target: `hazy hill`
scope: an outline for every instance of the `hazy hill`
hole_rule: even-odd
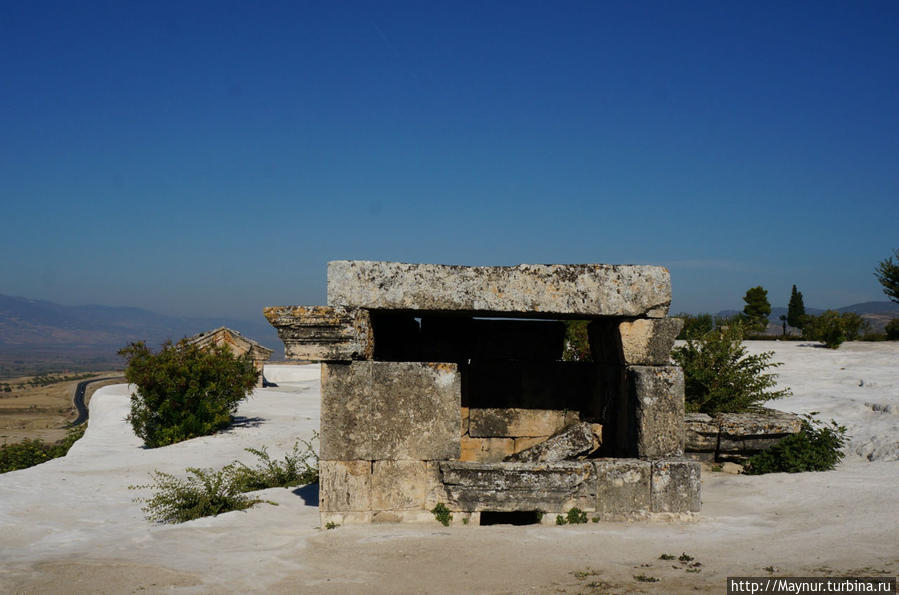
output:
[[[102,306],[98,305],[66,306],[47,301],[0,295],[0,366],[7,371],[29,371],[42,362],[55,364],[44,369],[67,367],[99,368],[120,365],[117,350],[133,341],[142,340],[155,347],[168,339],[178,340],[183,337],[222,326],[230,327],[274,350],[273,359],[283,356],[283,346],[274,330],[260,314],[259,321],[248,321],[223,318],[202,318],[170,317],[139,308]]]

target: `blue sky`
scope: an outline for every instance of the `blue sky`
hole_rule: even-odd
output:
[[[668,265],[672,274],[675,312],[741,307],[746,288],[762,284],[774,305],[785,305],[794,282],[804,294],[806,306],[831,307],[885,298],[871,271],[899,245],[899,2],[879,2],[264,2],[6,2],[0,4],[0,293],[78,304],[130,305],[176,315],[258,318],[263,305],[324,303],[326,261],[345,258],[480,265],[600,262]]]

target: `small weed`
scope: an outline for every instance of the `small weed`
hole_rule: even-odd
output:
[[[536,509],[534,512],[535,518],[537,523],[541,523],[543,518],[546,512],[540,509]]]
[[[773,573],[778,571],[779,569],[776,567],[772,565],[765,567],[764,570],[770,573]]]
[[[692,562],[695,558],[685,553],[683,553],[679,556],[678,560],[684,563],[688,562]]]
[[[450,522],[452,521],[453,517],[446,505],[441,502],[436,505],[431,511],[434,515],[436,520],[445,526],[449,526]]]
[[[664,553],[658,557],[659,560],[673,560],[677,557],[676,556],[669,554]]]
[[[561,515],[557,515],[556,518],[556,525],[560,525],[560,526],[568,524],[568,522],[565,516]]]
[[[702,569],[698,568],[689,568],[685,570],[688,573],[700,573]]]
[[[332,521],[328,521],[325,525],[326,530],[331,530],[339,527],[341,525],[337,523]]]
[[[310,442],[302,439],[295,442],[292,452],[283,456],[283,462],[278,460],[272,460],[265,447],[257,449],[247,448],[246,451],[256,456],[261,461],[254,467],[250,467],[241,462],[237,461],[226,467],[233,476],[241,491],[245,492],[276,487],[290,487],[309,484],[317,482],[319,473],[318,467],[319,457],[311,442],[318,438],[318,433],[314,432]]]
[[[601,518],[600,516],[595,516],[590,520],[594,523],[596,523],[600,522]]]
[[[571,574],[578,580],[584,580],[589,577],[593,576],[597,576],[601,574],[599,571],[592,569],[588,569],[583,570],[573,571],[569,574]]]
[[[710,465],[710,470],[713,472],[722,472],[723,470],[723,465],[718,463],[717,463]]]
[[[470,518],[468,517],[466,517],[462,519],[463,525],[468,525],[470,521]]]
[[[569,524],[587,524],[587,513],[576,507],[574,507],[568,511],[567,516],[567,520]]]
[[[644,574],[640,574],[638,575],[634,575],[634,580],[641,582],[652,583],[659,582],[660,579],[656,578],[657,577],[648,576]]]

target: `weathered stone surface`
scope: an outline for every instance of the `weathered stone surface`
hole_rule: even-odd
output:
[[[549,436],[578,421],[578,412],[572,411],[544,409],[495,408],[471,408],[469,415],[469,435],[473,437],[526,437]]]
[[[359,512],[371,510],[371,473],[372,465],[370,461],[333,461],[321,460],[319,466],[320,501],[319,505],[321,512]]]
[[[637,459],[627,459],[607,458],[593,460],[597,477],[597,498],[596,511],[602,515],[625,515],[650,511],[651,462]]]
[[[428,363],[359,361],[345,364],[322,364],[321,457],[326,460],[445,460],[458,459],[460,452],[461,400],[460,376],[456,364],[434,364]]]
[[[507,457],[506,461],[535,463],[542,462],[556,462],[573,459],[592,450],[594,443],[594,437],[591,424],[586,422],[580,422],[569,426],[546,440],[530,448]]]
[[[521,265],[509,267],[474,267],[365,261],[331,261],[328,266],[328,304],[334,306],[351,306],[376,309],[428,311],[459,311],[482,314],[519,313],[599,316],[664,317],[671,301],[670,273],[664,267],[652,266],[588,264],[576,265]]]
[[[636,408],[636,454],[640,457],[676,456],[682,454],[684,434],[683,426],[684,414],[684,380],[682,370],[676,366],[633,366],[628,368],[628,375]]]
[[[549,436],[540,436],[536,437],[514,438],[514,446],[513,453],[518,453],[539,444],[549,438]]]
[[[276,328],[279,336],[285,346],[285,357],[289,359],[315,361],[337,361],[363,359],[370,359],[374,351],[374,341],[369,313],[365,309],[321,306],[275,306],[264,308],[263,312],[268,321]]]
[[[665,459],[652,461],[651,490],[651,512],[670,512],[674,513],[693,512],[699,512],[701,505],[701,466],[699,462],[680,458],[678,459]]]
[[[503,438],[499,437],[489,438],[475,438],[467,436],[463,436],[460,441],[461,451],[459,458],[460,461],[480,462],[488,462],[492,463],[502,461],[508,456],[514,453],[514,440],[511,438]]]
[[[421,461],[374,461],[372,465],[371,492],[371,506],[373,510],[412,510],[423,509],[429,484],[429,476],[428,463]]]
[[[448,498],[447,504],[450,509],[475,512],[488,511],[525,511],[538,509],[549,512],[566,511],[575,506],[586,511],[594,511],[596,502],[595,470],[592,461],[578,462],[538,463],[505,463],[497,464],[454,462],[441,462],[440,467]]]
[[[723,436],[738,437],[755,437],[785,435],[797,433],[801,430],[802,424],[801,418],[795,414],[778,411],[771,409],[766,409],[760,412],[744,413],[726,413],[717,415],[720,432]]]
[[[685,420],[685,451],[691,454],[691,458],[696,458],[697,453],[713,453],[715,458],[723,460],[730,459],[739,461],[769,448],[785,438],[801,430],[801,418],[794,414],[768,409],[757,412],[736,414],[732,413],[719,414],[713,417],[703,414],[687,414]]]
[[[460,413],[461,415],[461,420],[460,435],[463,436],[468,434],[469,427],[469,423],[470,407],[461,407]]]
[[[624,363],[632,365],[670,365],[670,353],[675,340],[683,325],[683,320],[678,318],[663,318],[661,319],[639,319],[620,323],[618,329]]]
[[[685,451],[690,452],[713,452],[717,451],[719,430],[718,421],[708,414],[700,413],[687,413],[685,416]]]

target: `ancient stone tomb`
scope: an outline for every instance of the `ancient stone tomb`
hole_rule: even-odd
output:
[[[670,363],[669,353],[682,322],[666,317],[670,299],[670,275],[664,267],[603,265],[522,265],[511,267],[469,267],[361,261],[333,261],[328,266],[328,306],[272,306],[264,311],[284,342],[287,358],[322,362],[320,505],[322,522],[433,520],[432,508],[442,502],[457,520],[489,522],[563,514],[574,507],[601,518],[699,511],[699,464],[684,458],[684,404],[682,371]],[[567,320],[586,320],[592,361],[563,361]]]

